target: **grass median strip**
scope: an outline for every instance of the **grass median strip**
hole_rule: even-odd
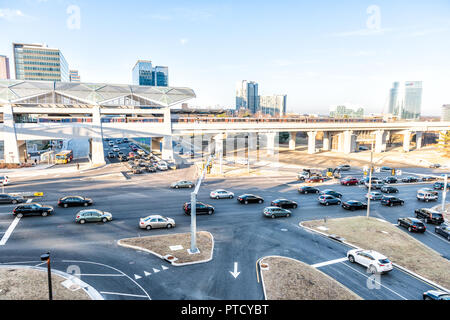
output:
[[[212,259],[214,244],[213,237],[211,233],[204,231],[197,232],[197,247],[201,253],[191,254],[186,250],[190,247],[190,233],[182,233],[131,238],[121,239],[118,244],[125,247],[131,247],[149,252],[162,258],[169,255],[177,258],[176,262],[172,262],[173,265],[179,265],[197,263],[206,262]],[[175,247],[183,247],[183,250],[171,250]]]
[[[393,262],[412,271],[413,272],[446,288],[450,288],[450,262],[437,253],[421,243],[402,230],[389,223],[373,218],[360,217],[329,219],[325,224],[323,220],[306,221],[302,223],[305,227],[308,227],[330,235],[333,234],[345,238],[346,242],[350,243],[361,248],[375,250],[385,255]],[[325,227],[329,229],[325,231],[319,227]]]
[[[265,265],[269,268],[261,268],[262,278],[266,294],[267,300],[359,300],[363,299],[335,280],[319,270],[311,266],[300,261],[284,257],[270,256],[272,257],[266,257],[260,260],[261,267]]]
[[[46,271],[35,270],[26,268],[23,269],[13,268],[0,268],[0,300],[48,300],[49,296],[48,290],[47,273]],[[91,300],[84,290],[80,288],[75,291],[73,291],[63,286],[62,284],[66,279],[52,273],[52,278],[53,300]]]

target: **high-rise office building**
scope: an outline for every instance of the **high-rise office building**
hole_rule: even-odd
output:
[[[70,76],[70,82],[80,83],[81,82],[80,77],[78,71],[79,70],[70,70],[69,74]]]
[[[420,118],[421,113],[422,95],[422,81],[406,81],[404,86],[400,86],[399,82],[394,82],[393,86],[390,90],[389,109],[389,113],[401,119],[416,119]]]
[[[278,116],[282,116],[286,114],[286,107],[287,95],[274,95],[270,96],[260,96],[259,99],[259,103],[260,111],[264,114],[268,114],[273,116],[278,115]]]
[[[15,70],[15,77],[19,80],[35,80],[54,81],[69,82],[69,70],[67,62],[59,49],[50,48],[46,45],[40,44],[27,44],[13,43],[13,47]]]
[[[259,110],[259,103],[258,86],[257,82],[244,80],[237,83],[236,90],[236,110],[243,109],[248,109],[248,111],[254,114]]]
[[[445,104],[447,105],[443,105],[441,111],[441,121],[450,121],[450,104]]]
[[[10,71],[9,62],[9,58],[3,55],[0,55],[0,79],[10,79]]]
[[[151,61],[145,60],[138,60],[132,71],[133,83],[135,85],[158,86],[163,86],[168,87],[168,67],[162,66],[157,66],[153,67]]]

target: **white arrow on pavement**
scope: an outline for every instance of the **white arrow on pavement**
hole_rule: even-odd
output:
[[[164,266],[162,266],[162,269],[165,270],[170,269],[168,267]]]
[[[232,271],[229,271],[231,274],[235,279],[239,276],[240,272],[236,271],[238,270],[238,263],[236,262],[234,262],[234,269],[233,273]]]
[[[153,268],[153,272],[155,273],[160,272],[160,270]]]
[[[143,277],[140,276],[135,274],[134,274],[135,279],[137,280]]]
[[[151,275],[152,274],[146,271],[144,271],[144,275],[147,276]]]

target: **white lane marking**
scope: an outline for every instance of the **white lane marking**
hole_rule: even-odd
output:
[[[74,274],[74,276],[84,276],[101,277],[122,277],[125,275],[121,274]]]
[[[153,272],[155,273],[160,272],[160,270],[153,268]]]
[[[142,277],[138,275],[134,274],[135,280],[141,279]]]
[[[31,203],[33,199],[29,199],[25,202],[27,203]]]
[[[164,266],[162,266],[162,269],[165,270],[170,269],[168,267]]]
[[[89,264],[100,265],[111,269],[122,274],[135,284],[138,287],[143,291],[148,299],[151,300],[151,298],[144,288],[141,286],[134,280],[129,276],[124,273],[120,270],[108,265],[100,263],[87,261],[68,260],[64,260],[61,262],[76,263],[85,263]]]
[[[312,267],[317,268],[325,266],[342,262],[346,261],[348,259],[345,257],[343,258],[341,258],[327,261],[320,263],[316,263],[318,264],[311,265]]]
[[[144,275],[147,276],[151,275],[152,274],[146,271],[144,271]]]
[[[117,295],[126,296],[135,297],[148,298],[148,296],[144,295],[139,295],[129,294],[123,293],[111,292],[100,291],[100,293],[110,295]]]
[[[409,300],[398,293],[382,284],[376,281],[375,282],[375,283],[388,290],[405,300]],[[367,275],[346,264],[342,264],[349,268],[362,275],[367,278],[370,278]]]
[[[426,232],[434,236],[442,241],[446,243],[448,243],[448,241],[444,238],[443,238],[432,232],[428,230],[426,230]]]
[[[1,246],[5,245],[15,228],[19,222],[21,218],[17,217],[16,217],[3,236],[0,242],[0,246]]]

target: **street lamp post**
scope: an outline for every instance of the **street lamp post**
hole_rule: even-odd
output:
[[[51,273],[51,267],[50,263],[51,261],[49,252],[45,253],[47,254],[42,254],[40,258],[42,262],[43,261],[45,261],[47,263],[48,279],[49,298],[49,300],[53,300],[52,290]]]
[[[442,196],[442,206],[441,208],[443,213],[445,210],[445,206],[447,190],[448,176],[449,175],[445,174],[444,179],[444,186]]]
[[[366,217],[369,218],[370,212],[370,198],[371,186],[371,182],[373,166],[373,139],[371,142],[371,155],[370,159],[369,176],[369,180],[368,197],[367,208]]]

